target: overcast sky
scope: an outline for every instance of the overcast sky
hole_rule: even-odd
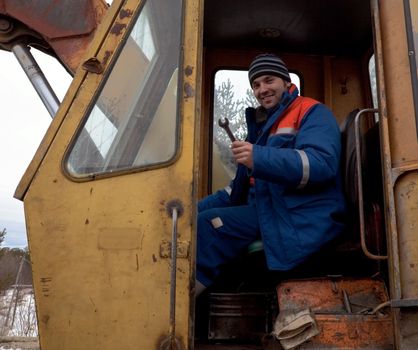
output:
[[[0,230],[6,229],[7,233],[3,246],[23,248],[27,246],[27,241],[23,208],[23,203],[13,198],[15,190],[22,176],[34,155],[52,119],[16,59],[12,53],[0,50],[0,120],[1,124],[0,134]],[[33,49],[31,51],[61,102],[71,82],[72,78],[56,60]]]

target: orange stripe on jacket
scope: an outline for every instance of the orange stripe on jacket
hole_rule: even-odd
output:
[[[299,130],[301,122],[303,118],[311,107],[320,103],[312,98],[306,97],[298,96],[292,103],[284,113],[276,122],[271,128],[270,135],[272,135],[280,133],[280,129],[294,129],[296,133]]]

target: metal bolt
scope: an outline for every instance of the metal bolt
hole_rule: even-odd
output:
[[[12,27],[12,23],[9,21],[5,19],[0,19],[0,32],[5,32],[9,31]]]

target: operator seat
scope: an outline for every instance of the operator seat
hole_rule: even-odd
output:
[[[347,222],[347,229],[352,239],[359,245],[360,230],[359,215],[359,176],[362,176],[362,192],[365,222],[365,235],[366,245],[373,248],[375,254],[381,254],[385,250],[384,239],[385,235],[383,217],[383,186],[380,147],[379,122],[375,122],[373,114],[362,114],[362,119],[359,120],[359,137],[358,144],[356,144],[355,133],[355,119],[360,110],[357,109],[350,112],[340,127],[342,138],[342,151],[341,168],[343,180],[344,191],[347,203],[348,217],[353,219]],[[358,174],[356,163],[357,162],[356,147],[360,147],[361,160],[360,161],[362,173]],[[365,119],[366,116],[370,118]]]

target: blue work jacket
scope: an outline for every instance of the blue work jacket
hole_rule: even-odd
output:
[[[248,141],[253,143],[253,170],[247,169],[244,165],[239,165],[236,176],[232,183],[231,204],[241,205],[248,200],[248,190],[252,201],[256,206],[262,239],[268,265],[271,270],[287,270],[293,268],[343,231],[344,225],[345,202],[341,184],[340,170],[341,137],[337,122],[331,111],[324,105],[311,99],[299,96],[297,88],[293,85],[289,91],[284,93],[280,104],[272,110],[268,111],[265,120],[261,120],[253,107],[246,110],[246,118],[248,126]],[[249,186],[249,176],[255,180]]]

